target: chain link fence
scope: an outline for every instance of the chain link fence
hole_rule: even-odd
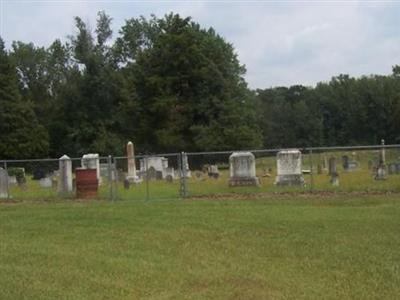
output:
[[[191,153],[174,153],[151,155],[138,155],[134,157],[101,157],[95,155],[79,158],[68,158],[67,171],[62,168],[62,159],[0,160],[0,198],[7,200],[56,200],[62,198],[76,199],[91,198],[110,200],[142,201],[174,199],[189,197],[214,197],[258,193],[319,192],[400,192],[400,145],[378,145],[370,146],[305,148],[296,150],[280,149]],[[65,170],[71,174],[67,177],[63,176]],[[96,170],[91,173],[81,170]]]

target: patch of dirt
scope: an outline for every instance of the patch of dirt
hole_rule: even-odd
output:
[[[302,192],[269,192],[247,193],[239,194],[241,193],[210,194],[212,195],[201,195],[189,197],[184,200],[195,200],[233,200],[263,199],[296,198],[328,198],[340,196],[364,196],[387,195],[399,195],[400,197],[400,192],[394,191],[353,191],[349,192],[343,191],[306,191]]]

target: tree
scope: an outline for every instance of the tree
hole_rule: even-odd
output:
[[[0,37],[0,141],[0,155],[3,159],[32,157],[33,158],[46,156],[48,152],[48,136],[44,127],[39,124],[33,109],[33,104],[29,101],[24,101],[21,96],[18,86],[19,84],[15,66],[5,49],[3,40]]]
[[[261,146],[261,137],[255,113],[254,99],[248,91],[243,76],[245,69],[238,61],[232,45],[227,43],[211,29],[202,29],[189,18],[182,18],[178,15],[171,14],[160,20],[154,17],[148,21],[144,18],[128,20],[121,32],[122,36],[117,40],[117,51],[121,56],[120,61],[127,62],[126,71],[130,80],[129,84],[135,87],[135,101],[139,103],[141,120],[137,123],[140,128],[139,139],[142,145],[155,151],[207,150],[240,149]]]
[[[64,150],[73,155],[80,155],[86,152],[98,152],[104,155],[110,153],[121,154],[124,148],[124,141],[120,133],[120,125],[117,118],[120,106],[125,102],[122,89],[122,76],[113,58],[112,49],[105,43],[110,39],[112,32],[110,28],[111,20],[104,12],[99,12],[95,31],[97,40],[86,24],[79,17],[75,18],[76,26],[78,31],[77,35],[71,37],[71,51],[75,64],[68,73],[67,84],[60,93],[63,130],[64,134]]]

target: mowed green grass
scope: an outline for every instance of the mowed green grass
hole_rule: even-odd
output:
[[[270,195],[268,199],[222,200],[184,200],[149,202],[122,201],[118,202],[99,202],[5,203],[0,204],[0,299],[398,299],[400,292],[400,196],[396,194],[375,196],[337,195],[326,197],[308,194],[288,196]]]

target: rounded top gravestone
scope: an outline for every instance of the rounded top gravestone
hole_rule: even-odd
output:
[[[249,152],[234,152],[229,158],[230,169],[230,173],[229,186],[233,187],[234,186],[259,186],[260,182],[256,175],[256,171],[255,158],[253,154]]]
[[[254,177],[256,176],[255,159],[254,155],[250,152],[235,152],[229,157],[230,169],[230,177],[233,178],[239,178]]]

